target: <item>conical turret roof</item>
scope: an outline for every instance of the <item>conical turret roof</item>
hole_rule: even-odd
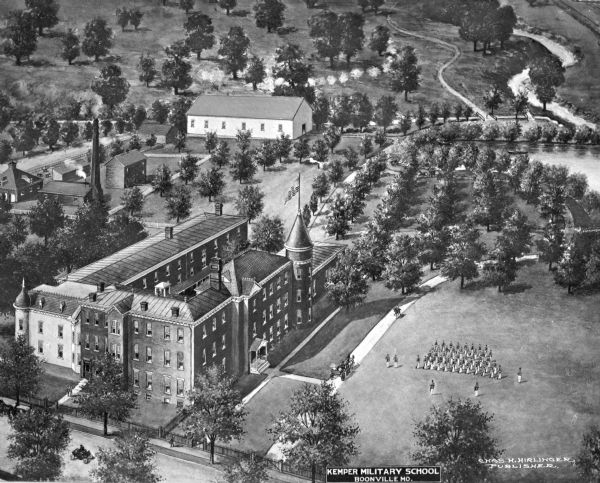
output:
[[[300,211],[298,213],[291,230],[285,243],[285,248],[294,250],[311,249],[313,245],[309,235]]]
[[[24,308],[28,308],[30,305],[30,298],[28,293],[25,287],[25,280],[23,279],[21,292],[19,294],[16,299],[14,303],[15,307]]]

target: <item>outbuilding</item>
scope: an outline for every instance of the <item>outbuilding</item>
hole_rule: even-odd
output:
[[[115,156],[106,163],[105,170],[105,187],[111,189],[120,189],[127,188],[146,183],[146,156],[137,149]]]
[[[177,129],[173,126],[169,124],[161,124],[152,120],[145,120],[138,129],[137,132],[141,140],[145,141],[154,135],[158,144],[172,144],[175,142],[177,134]]]
[[[271,96],[239,96],[217,95],[202,95],[196,99],[188,111],[187,116],[188,124],[187,131],[189,136],[204,136],[209,132],[214,132],[221,138],[234,138],[239,130],[249,130],[255,139],[275,139],[284,134],[294,139],[312,131],[312,110],[309,104],[301,97]]]
[[[62,205],[73,205],[80,206],[91,199],[91,185],[86,182],[49,181],[38,193],[39,199],[52,198],[57,199]]]

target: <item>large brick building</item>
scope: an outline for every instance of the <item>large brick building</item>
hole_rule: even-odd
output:
[[[222,365],[231,374],[258,373],[268,366],[267,354],[292,328],[311,322],[313,302],[323,294],[328,271],[334,265],[343,246],[331,244],[313,244],[299,212],[282,251],[278,254],[257,250],[247,250],[226,261],[221,258],[223,244],[234,235],[247,239],[247,221],[238,217],[211,215],[201,220],[192,220],[177,226],[164,237],[143,241],[73,273],[57,287],[41,286],[27,292],[24,286],[14,304],[16,315],[16,334],[26,333],[33,345],[44,337],[44,350],[40,353],[48,362],[68,366],[85,378],[94,371],[94,361],[107,351],[122,362],[130,384],[146,398],[172,404],[182,404],[185,393],[192,387],[196,376],[212,364]],[[62,359],[47,356],[58,351],[60,327],[62,327]],[[45,309],[36,305],[41,296],[45,301]],[[36,329],[42,322],[44,334],[37,334]]]

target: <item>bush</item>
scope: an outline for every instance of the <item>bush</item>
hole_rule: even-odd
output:
[[[146,141],[146,146],[147,146],[151,147],[156,145],[157,141],[157,139],[155,135],[153,134],[151,134],[149,138]]]
[[[557,126],[553,123],[546,123],[542,128],[542,138],[543,138],[545,142],[551,142],[556,138],[558,131],[558,130]]]
[[[498,139],[500,135],[500,129],[499,125],[495,122],[489,122],[484,125],[483,130],[483,135],[484,139],[490,141],[494,141]]]
[[[592,133],[592,129],[587,126],[584,125],[580,126],[576,129],[574,137],[576,144],[586,144],[590,140]]]
[[[540,139],[542,135],[542,127],[536,124],[536,125],[531,126],[524,134],[524,135],[528,142],[533,143],[537,143]]]
[[[574,131],[570,128],[562,126],[559,130],[557,136],[557,141],[564,144],[568,143],[572,140],[574,135]]]
[[[477,122],[469,122],[461,126],[462,136],[465,140],[471,141],[475,140],[481,137],[483,132],[483,128],[481,123]]]
[[[297,32],[298,29],[294,26],[283,26],[285,27],[281,27],[277,28],[276,33],[279,35],[286,35],[288,34]]]
[[[234,10],[230,12],[230,16],[239,17],[246,17],[252,13],[248,10],[245,10],[241,9],[239,10]]]
[[[462,132],[461,126],[457,123],[453,122],[450,122],[443,125],[439,131],[439,138],[441,142],[450,143],[454,141],[459,138]]]
[[[592,130],[590,137],[590,143],[595,145],[600,144],[600,132],[597,130]]]
[[[516,122],[512,122],[505,125],[503,129],[503,138],[510,142],[513,142],[521,135],[522,129],[520,124]]]

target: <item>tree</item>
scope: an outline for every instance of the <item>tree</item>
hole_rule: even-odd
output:
[[[216,197],[223,191],[225,184],[223,173],[218,167],[214,167],[209,170],[202,171],[198,179],[198,186],[200,195],[204,197],[208,197],[208,201],[211,202],[211,197]]]
[[[556,223],[549,223],[544,227],[543,238],[536,240],[537,247],[540,254],[540,260],[548,263],[548,269],[552,270],[553,263],[558,263],[561,259],[563,254],[564,232],[561,226]]]
[[[220,47],[217,53],[223,57],[223,65],[227,73],[231,73],[234,80],[238,80],[238,72],[245,69],[247,64],[248,59],[247,52],[250,42],[249,38],[246,36],[242,27],[236,26],[232,26],[227,35],[221,37],[220,42]]]
[[[158,74],[158,70],[156,68],[156,62],[154,58],[149,55],[142,54],[139,61],[138,66],[139,76],[139,80],[145,83],[148,88],[150,84],[156,78]]]
[[[341,52],[343,28],[336,13],[330,10],[326,10],[318,14],[312,16],[309,20],[309,25],[310,29],[309,34],[313,41],[319,57],[329,58],[330,64],[330,68],[333,68],[335,60]]]
[[[111,28],[107,26],[106,20],[101,18],[94,18],[93,20],[87,23],[84,29],[84,39],[82,43],[82,50],[85,55],[89,57],[94,57],[95,61],[97,62],[101,56],[104,56],[108,54],[113,44],[113,33]]]
[[[253,156],[253,152],[248,150],[243,150],[235,153],[233,162],[231,163],[230,170],[231,177],[235,180],[239,180],[240,184],[247,181],[251,180],[257,170],[256,164],[254,163]]]
[[[332,155],[334,152],[335,146],[337,146],[341,139],[341,132],[334,126],[329,126],[323,135],[323,139],[328,147],[330,148]],[[315,159],[319,159],[316,157],[315,155]]]
[[[2,139],[1,141],[0,139],[0,164],[2,164],[7,163],[10,159],[11,155],[13,151],[13,146],[10,140],[6,139]]]
[[[16,10],[8,13],[8,21],[5,36],[7,40],[4,46],[4,53],[9,56],[15,56],[15,65],[21,65],[22,57],[29,58],[37,48],[37,36],[36,29],[33,17],[30,12],[20,10]]]
[[[116,360],[114,356],[107,351],[102,358],[93,360],[89,381],[74,398],[82,412],[103,419],[103,433],[105,437],[108,433],[108,417],[118,421],[124,421],[128,416],[130,412],[136,405],[136,395],[126,384],[125,374],[123,374],[123,364]]]
[[[224,470],[226,483],[263,483],[268,481],[269,477],[267,471],[267,467],[265,462],[252,457],[243,457],[245,458],[235,460],[234,462],[225,466]]]
[[[310,223],[312,217],[311,210],[308,204],[305,204],[302,210],[302,217],[305,225],[308,227]]]
[[[388,44],[390,37],[390,32],[388,27],[381,25],[376,26],[371,35],[371,38],[369,44],[369,48],[375,52],[381,57],[387,49]]]
[[[587,432],[583,436],[581,446],[575,458],[575,464],[582,478],[585,478],[586,481],[598,481],[600,474],[600,456],[598,448],[600,447],[600,430],[595,426],[591,426]]]
[[[198,158],[189,154],[181,160],[180,169],[180,177],[186,185],[195,178],[198,172],[198,168],[197,161],[198,163]]]
[[[573,294],[573,289],[577,288],[584,282],[586,274],[586,262],[583,249],[582,244],[576,237],[567,242],[560,260],[559,260],[557,269],[554,273],[555,282],[559,285],[567,288],[567,294]]]
[[[462,114],[463,114],[463,106],[461,103],[457,103],[454,107],[454,115],[456,119],[457,122],[460,122]]]
[[[33,408],[29,411],[22,412],[9,419],[12,432],[7,437],[10,442],[7,454],[9,458],[18,460],[16,471],[23,479],[31,481],[40,481],[55,480],[61,477],[62,469],[62,454],[69,444],[70,438],[69,423],[60,415],[49,409]]]
[[[330,105],[328,97],[324,93],[320,93],[316,98],[312,106],[313,110],[312,118],[316,128],[319,129],[328,121],[330,112]]]
[[[188,15],[190,11],[194,8],[195,0],[179,0],[179,4],[181,9],[185,11],[186,15]]]
[[[400,92],[404,91],[405,95],[405,100],[408,101],[408,93],[418,89],[420,82],[419,80],[421,68],[418,64],[418,60],[413,46],[404,46],[401,50],[400,54],[395,56],[390,65],[390,87],[395,92]]]
[[[223,367],[213,365],[207,369],[205,373],[197,376],[193,389],[189,393],[188,398],[189,404],[186,408],[187,417],[184,424],[187,436],[197,440],[208,439],[210,444],[211,464],[214,464],[214,445],[217,440],[228,442],[234,439],[239,439],[244,433],[243,428],[246,412],[242,404],[242,398],[235,388],[236,379],[227,375]]]
[[[123,9],[117,8],[116,13],[117,20],[117,24],[122,28],[122,32],[124,32],[126,27],[129,23],[130,19],[130,15],[128,10],[124,8]]]
[[[59,5],[56,4],[54,0],[26,0],[25,4],[31,15],[34,27],[38,29],[38,34],[42,37],[44,28],[51,28],[58,24],[58,15]]]
[[[237,0],[218,0],[218,3],[221,8],[226,9],[226,14],[229,16],[231,10],[235,8],[237,4]]]
[[[500,42],[502,50],[504,47],[504,42],[508,40],[512,34],[513,30],[517,23],[517,18],[512,6],[508,5],[503,6],[498,8],[495,13],[495,18],[494,33],[496,37]]]
[[[323,197],[327,195],[330,187],[329,178],[326,173],[322,172],[317,175],[313,180],[312,185],[313,192],[319,199],[321,202]]]
[[[49,148],[52,152],[59,139],[60,135],[60,125],[54,118],[50,118],[46,124],[46,128],[45,132],[42,137],[42,141],[47,144]]]
[[[132,431],[123,433],[114,439],[115,448],[100,448],[97,454],[98,467],[91,472],[91,476],[96,480],[106,482],[124,483],[128,482],[137,483],[158,483],[161,479],[156,472],[156,468],[153,461],[155,451],[151,449],[150,443],[147,436],[142,433]]]
[[[543,110],[546,111],[546,105],[554,99],[557,87],[564,83],[564,68],[560,60],[553,56],[540,56],[533,60],[529,67],[529,76],[534,89],[535,94],[543,105]]]
[[[284,159],[288,158],[291,152],[293,147],[293,143],[289,135],[281,134],[281,136],[275,140],[275,151],[280,163],[282,163]]]
[[[192,83],[192,79],[190,73],[191,69],[191,65],[187,60],[190,54],[190,48],[184,41],[180,40],[165,48],[165,52],[167,57],[162,66],[163,84],[173,89],[175,95],[178,95],[180,89],[187,89]]]
[[[330,203],[331,208],[330,213],[327,219],[327,223],[325,231],[329,235],[335,235],[335,239],[338,240],[340,236],[343,238],[350,228],[349,221],[348,210],[345,199],[338,193]]]
[[[281,250],[284,245],[284,236],[282,220],[277,216],[271,217],[264,215],[257,219],[257,221],[252,231],[252,245],[263,251],[275,253]]]
[[[508,202],[504,186],[500,177],[496,174],[490,169],[481,172],[477,177],[474,184],[474,194],[475,204],[474,215],[476,220],[480,223],[486,226],[486,230],[490,232],[490,226],[500,221],[504,210],[507,206]]]
[[[467,104],[465,107],[464,105],[463,114],[466,121],[470,121],[469,120],[473,114],[473,108],[471,105]]]
[[[164,164],[159,166],[156,170],[152,181],[152,185],[155,190],[159,191],[160,197],[163,197],[165,193],[169,192],[173,186],[171,178],[171,170]]]
[[[372,120],[373,119],[374,109],[367,94],[357,92],[352,95],[351,100],[353,105],[352,114],[352,124],[362,130],[367,127]]]
[[[479,241],[480,233],[473,225],[465,225],[463,226],[452,226],[449,228],[450,232],[450,241],[447,252],[447,257],[442,263],[442,274],[452,280],[460,278],[461,282],[461,289],[464,288],[464,281],[474,279],[478,274],[478,270],[477,263],[481,258],[484,252],[484,245]]]
[[[419,130],[423,127],[426,121],[427,114],[424,107],[420,104],[419,103],[417,110],[415,121],[415,123],[417,126]]]
[[[166,200],[166,206],[169,219],[175,219],[177,224],[182,219],[188,218],[190,216],[192,205],[190,189],[184,185],[177,185],[170,193]]]
[[[348,169],[351,171],[355,170],[357,168],[359,161],[359,156],[355,149],[351,147],[350,147],[345,150],[345,163]]]
[[[515,209],[513,213],[506,219],[501,233],[498,237],[496,243],[505,254],[514,261],[517,258],[530,251],[531,241],[531,232],[532,228],[527,219],[526,215],[522,214],[519,210]]]
[[[218,137],[215,131],[209,131],[211,132],[206,132],[205,137],[205,148],[208,152],[210,154],[212,150],[216,148],[218,144]]]
[[[141,23],[144,13],[136,7],[129,11],[129,19],[130,23],[135,27],[133,28],[137,31],[138,28]]]
[[[588,191],[588,187],[587,176],[582,173],[570,173],[567,179],[566,188],[566,192],[567,196],[570,196],[577,200],[582,201],[585,195]]]
[[[334,186],[342,180],[344,172],[342,164],[339,160],[335,160],[330,164],[329,169],[329,180]]]
[[[71,66],[73,61],[79,56],[81,52],[80,41],[78,36],[74,30],[70,28],[64,36],[62,40],[62,44],[63,48],[61,52],[61,57],[68,62]]]
[[[79,135],[79,131],[78,127],[76,123],[72,121],[69,121],[65,123],[64,122],[60,130],[60,134],[61,138],[66,145],[69,146],[77,139]]]
[[[62,205],[59,201],[53,198],[46,198],[43,200],[38,200],[37,204],[32,207],[29,212],[29,217],[30,229],[32,233],[44,239],[44,246],[47,246],[48,239],[53,233],[64,225],[65,218]]]
[[[363,25],[364,27],[364,17],[360,13],[352,12],[344,12],[339,17],[339,21],[341,32],[341,42],[340,49],[346,58],[347,65],[350,66],[350,60],[363,48],[364,38]]]
[[[15,109],[11,102],[10,98],[4,93],[0,91],[0,131],[3,131],[10,123],[14,115]]]
[[[129,189],[125,190],[121,198],[121,203],[123,206],[125,211],[128,212],[131,217],[133,217],[135,213],[139,213],[143,210],[144,199],[143,195],[139,187],[135,186]]]
[[[336,97],[332,105],[331,123],[341,130],[353,121],[353,104],[352,99],[348,94],[343,94]]]
[[[398,107],[395,101],[393,96],[384,96],[386,95],[380,97],[375,107],[374,116],[376,121],[379,125],[383,127],[384,132],[386,132],[387,128],[391,125],[396,116],[398,111]]]
[[[190,108],[192,104],[192,100],[188,98],[183,97],[177,99],[173,102],[171,106],[171,110],[168,119],[169,123],[177,129],[179,134],[187,134],[187,112]]]
[[[387,288],[396,291],[400,289],[402,294],[409,293],[417,287],[423,274],[420,263],[418,261],[418,245],[416,239],[407,235],[396,234],[393,238],[386,251],[386,260],[385,267],[381,275]]]
[[[123,75],[120,67],[114,64],[110,64],[102,68],[100,75],[92,84],[91,89],[101,97],[102,101],[108,108],[111,114],[115,106],[123,102],[126,98],[130,87],[129,83]]]
[[[528,104],[528,97],[526,91],[520,91],[515,95],[511,101],[511,105],[515,113],[515,122],[518,123],[518,116],[526,112]]]
[[[11,245],[17,248],[26,241],[28,233],[28,225],[27,221],[25,217],[20,215],[12,215],[10,222],[6,227],[6,235],[7,235]]]
[[[304,97],[311,105],[315,100],[315,88],[309,82],[313,69],[312,65],[304,61],[305,57],[304,53],[297,44],[289,43],[275,50],[275,65],[272,70],[274,78],[284,80],[274,87],[273,95],[282,96],[295,96]]]
[[[238,130],[236,134],[236,138],[237,146],[241,152],[247,153],[250,148],[251,142],[252,134],[250,130]]]
[[[309,202],[309,208],[313,215],[315,215],[317,211],[318,207],[318,196],[313,192],[311,195]]]
[[[497,84],[494,84],[492,88],[485,94],[483,99],[485,107],[490,110],[492,117],[494,114],[494,109],[496,109],[503,103],[501,92]]]
[[[262,213],[264,206],[264,193],[257,187],[251,186],[247,186],[238,191],[238,196],[235,202],[236,208],[239,214],[244,217],[248,218],[249,222],[255,219]]]
[[[169,113],[169,105],[157,99],[153,102],[151,107],[152,111],[152,115],[154,119],[160,124],[164,124],[167,120]]]
[[[328,158],[328,151],[329,151],[327,143],[324,139],[317,139],[312,146],[312,157],[320,163],[324,163]]]
[[[406,135],[411,128],[412,126],[411,112],[407,112],[406,115],[402,116],[400,120],[400,129],[403,134]]]
[[[8,389],[11,396],[14,396],[16,400],[15,407],[19,405],[21,395],[35,392],[39,386],[40,380],[44,372],[40,361],[35,354],[35,349],[29,345],[28,338],[24,335],[20,334],[15,338],[8,338],[5,344],[0,345],[0,379],[2,386]]]
[[[303,159],[307,158],[311,152],[310,146],[307,138],[302,138],[294,143],[294,149],[293,154],[296,159],[298,159],[298,162],[301,163]]]
[[[274,30],[282,26],[284,22],[284,15],[283,13],[286,7],[280,0],[259,0],[254,7],[256,26],[259,28],[267,28],[267,32],[270,33]]]
[[[450,399],[446,404],[432,406],[430,412],[423,421],[417,422],[413,432],[418,448],[413,457],[420,465],[441,465],[447,481],[452,482],[469,482],[486,481],[490,471],[489,466],[483,460],[498,459],[503,451],[498,448],[498,442],[492,437],[490,424],[493,420],[493,415],[483,411],[480,403],[467,399],[463,401],[454,399]]]
[[[372,137],[370,136],[363,136],[360,146],[360,154],[362,154],[363,155],[365,160],[366,160],[368,156],[373,150],[373,146]]]
[[[256,91],[258,84],[262,83],[266,77],[266,72],[265,67],[264,60],[253,54],[250,63],[245,76],[245,82],[252,84],[253,90]]]
[[[264,140],[261,144],[255,154],[255,158],[257,163],[263,166],[263,171],[265,171],[267,167],[271,167],[276,163],[277,157],[276,144],[271,140]]]
[[[388,140],[388,139],[385,132],[381,129],[376,131],[374,138],[375,143],[381,148],[385,145]]]
[[[293,393],[288,411],[279,413],[268,430],[272,435],[274,441],[285,443],[282,447],[284,458],[293,464],[311,467],[313,483],[315,482],[317,468],[322,469],[329,465],[346,465],[359,452],[355,440],[359,430],[353,417],[348,411],[348,405],[328,382],[324,381],[319,385],[305,384]]]
[[[220,141],[211,157],[212,162],[218,167],[221,168],[226,165],[229,164],[229,160],[230,154],[229,146],[226,141]]]
[[[28,122],[23,126],[14,127],[10,129],[9,132],[13,140],[14,151],[21,152],[25,155],[25,152],[31,150],[35,147],[36,143],[37,134],[32,122]]]
[[[142,144],[140,139],[138,135],[137,134],[133,134],[130,139],[128,146],[128,150],[139,150],[142,148]]]
[[[195,12],[188,17],[184,26],[187,33],[186,42],[192,52],[196,53],[198,61],[200,60],[202,51],[213,48],[214,44],[215,44],[214,29],[211,18],[204,14],[199,12]]]

